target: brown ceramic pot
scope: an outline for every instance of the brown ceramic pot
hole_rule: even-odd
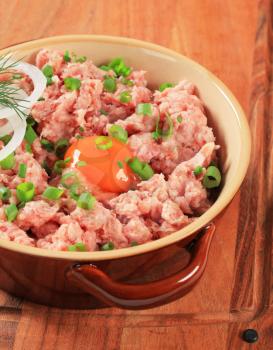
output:
[[[115,57],[122,56],[129,65],[146,70],[152,88],[166,81],[176,81],[186,78],[195,83],[206,106],[210,124],[217,135],[217,141],[221,146],[221,165],[223,172],[223,183],[219,197],[208,211],[188,226],[170,235],[155,241],[134,247],[105,252],[68,252],[50,251],[21,245],[0,239],[0,287],[14,295],[26,298],[35,302],[53,306],[72,308],[96,308],[108,304],[130,309],[145,308],[163,304],[182,296],[194,286],[201,276],[205,268],[211,240],[215,229],[213,224],[209,224],[229,203],[240,186],[247,169],[250,153],[250,135],[248,125],[242,109],[227,87],[203,67],[185,57],[165,48],[149,43],[131,39],[114,37],[85,35],[73,35],[37,40],[17,45],[1,51],[0,54],[11,52],[16,56],[32,62],[35,54],[42,47],[56,48],[73,51],[80,55],[91,57],[96,64],[101,64]],[[186,245],[189,254],[181,253]]]

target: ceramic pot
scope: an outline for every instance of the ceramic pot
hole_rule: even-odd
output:
[[[166,303],[177,298],[190,291],[199,279],[204,271],[211,241],[215,228],[212,221],[228,205],[239,188],[247,171],[250,155],[250,133],[246,118],[239,104],[227,87],[211,73],[195,62],[168,49],[149,43],[128,38],[88,35],[71,35],[48,38],[27,42],[2,50],[0,54],[11,52],[16,56],[33,63],[36,52],[44,47],[73,51],[80,55],[86,55],[99,65],[104,63],[115,57],[123,57],[127,64],[146,71],[150,87],[155,88],[161,83],[168,81],[175,82],[185,78],[193,82],[198,88],[199,95],[205,104],[209,123],[213,128],[217,138],[217,143],[221,145],[220,160],[223,177],[223,184],[218,198],[208,211],[186,227],[164,238],[134,247],[104,252],[72,252],[52,251],[21,245],[0,239],[0,287],[13,294],[42,304],[70,308],[94,308],[110,305],[131,309],[146,308]],[[158,271],[150,277],[149,271]],[[185,246],[189,252],[185,255]]]

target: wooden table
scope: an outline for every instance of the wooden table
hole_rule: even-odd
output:
[[[240,191],[222,217],[216,220],[217,230],[204,276],[193,292],[182,299],[162,307],[138,312],[113,309],[91,310],[60,310],[32,304],[0,292],[0,349],[99,349],[204,349],[208,350],[229,349],[273,349],[272,226],[272,185],[273,49],[272,20],[269,15],[270,1],[239,0],[179,0],[146,1],[142,0],[53,1],[1,0],[0,5],[0,47],[5,47],[19,42],[52,35],[86,33],[121,35],[147,40],[169,47],[198,61],[217,75],[236,95],[249,117],[254,143],[251,163],[247,178]],[[249,327],[258,329],[260,340],[251,346],[241,340],[241,332]]]

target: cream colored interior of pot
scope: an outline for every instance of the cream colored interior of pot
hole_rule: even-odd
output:
[[[58,258],[75,258],[79,260],[95,260],[117,258],[130,255],[138,254],[165,246],[188,236],[208,223],[228,204],[240,186],[247,169],[250,153],[250,142],[249,129],[243,112],[240,106],[229,90],[220,81],[204,68],[189,59],[174,52],[156,45],[131,39],[100,36],[88,36],[80,35],[50,38],[26,43],[7,49],[6,51],[15,51],[17,57],[25,57],[28,61],[33,62],[35,54],[40,48],[45,47],[73,51],[79,55],[85,55],[92,59],[94,63],[99,65],[105,63],[115,57],[123,57],[128,65],[148,71],[147,78],[153,89],[163,82],[177,82],[182,79],[187,79],[193,82],[198,88],[199,95],[204,102],[208,111],[209,125],[213,128],[217,138],[217,144],[221,145],[220,156],[222,169],[224,174],[222,190],[217,200],[210,209],[193,223],[179,231],[159,240],[136,247],[107,252],[80,253],[54,252],[22,246],[8,242],[1,241],[0,245],[5,246],[9,249],[15,249],[25,253],[46,256],[54,256]]]

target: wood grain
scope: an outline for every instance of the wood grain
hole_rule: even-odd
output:
[[[202,280],[192,293],[180,300],[159,308],[138,312],[107,309],[88,311],[60,310],[32,304],[0,292],[0,349],[81,349],[85,347],[92,349],[216,349],[249,349],[248,345],[240,340],[241,333],[245,328],[254,327],[258,329],[260,336],[259,342],[250,348],[264,350],[271,349],[273,344],[272,211],[272,157],[273,65],[271,1],[229,0],[224,2],[215,0],[172,1],[116,0],[40,1],[0,1],[0,47],[49,35],[85,33],[121,35],[147,40],[172,48],[198,61],[217,75],[230,87],[248,114],[253,136],[253,146],[252,159],[247,178],[241,189],[221,218],[216,220],[217,230],[212,246],[207,268]]]

